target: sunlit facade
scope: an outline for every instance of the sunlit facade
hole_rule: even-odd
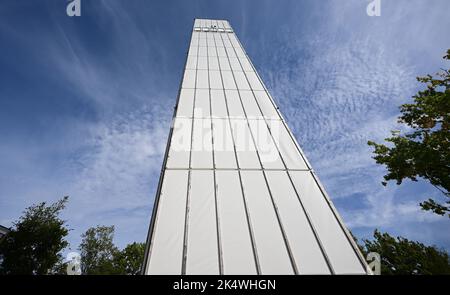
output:
[[[317,178],[229,23],[223,20],[195,19],[184,72],[161,174],[149,231],[144,269],[145,274],[366,274],[366,266],[362,257],[338,214]]]

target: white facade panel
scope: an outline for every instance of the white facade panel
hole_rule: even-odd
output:
[[[227,57],[219,57],[219,61],[220,67],[222,71],[229,71],[231,70],[228,59]]]
[[[293,270],[284,240],[271,199],[262,171],[242,171],[241,173],[244,192],[247,201],[249,214],[253,229],[256,247],[261,270],[262,274],[293,274]]]
[[[241,100],[245,110],[245,112],[248,118],[262,118],[262,115],[259,109],[253,94],[252,91],[248,90],[241,90],[239,91],[241,99]]]
[[[285,164],[288,169],[308,169],[308,168],[295,144],[284,125],[280,120],[273,120],[269,122],[269,127],[271,131],[273,138],[280,152],[282,157]]]
[[[226,89],[236,89],[236,85],[232,74],[230,71],[225,71],[223,70],[221,71],[224,85],[225,90]]]
[[[199,40],[199,46],[202,47],[207,47],[207,42],[206,38],[202,38],[200,39]]]
[[[199,89],[205,89],[209,88],[208,75],[208,71],[206,70],[197,70],[196,88]]]
[[[260,81],[255,73],[255,72],[251,71],[253,72],[246,72],[246,75],[248,80],[250,84],[252,89],[255,90],[264,90],[264,89]]]
[[[208,61],[207,57],[203,56],[199,56],[201,57],[198,57],[197,69],[202,70],[207,70],[208,68]]]
[[[280,119],[280,118],[276,110],[269,97],[265,91],[253,91],[256,99],[260,108],[262,111],[265,118],[272,119]]]
[[[252,66],[246,57],[239,57],[239,60],[244,71],[253,71],[253,67]]]
[[[242,49],[241,47],[235,47],[235,50],[237,57],[241,58],[245,58],[246,57],[245,53]]]
[[[216,171],[217,194],[218,208],[219,215],[222,246],[223,264],[224,274],[229,275],[256,274],[256,267],[248,222],[246,214],[238,171]]]
[[[209,71],[210,84],[210,88],[213,89],[223,89],[222,80],[220,71],[212,70]]]
[[[182,87],[185,88],[195,88],[196,70],[185,70]]]
[[[236,71],[238,72],[233,72],[237,86],[239,90],[250,90],[250,86],[249,85],[244,74],[244,72],[240,71]]]
[[[213,168],[212,147],[211,119],[194,119],[192,136],[193,136],[192,142],[191,161],[191,168]]]
[[[231,67],[233,71],[242,71],[242,69],[238,59],[234,57],[230,57],[229,60]]]
[[[217,47],[217,53],[218,57],[227,57],[227,55],[224,47]]]
[[[329,258],[334,271],[338,274],[362,274],[366,271],[362,266],[356,254],[332,212],[324,196],[315,181],[310,171],[291,171],[290,173],[297,191],[308,213]]]
[[[224,46],[228,51],[228,48],[233,47],[233,46],[228,38],[228,33],[220,33],[220,34],[222,38],[223,44],[224,42]]]
[[[198,47],[198,56],[202,56],[207,57],[207,47],[200,46],[202,47]],[[200,41],[202,40],[201,38]]]
[[[194,117],[199,118],[211,117],[210,116],[210,105],[209,90],[207,89],[196,89],[195,92],[195,100]]]
[[[366,274],[365,265],[337,213],[323,191],[299,148],[242,46],[227,21],[196,19],[189,46],[184,74],[174,117],[174,122],[165,156],[148,238],[144,265],[146,274],[351,274]]]
[[[208,57],[217,57],[217,52],[215,46],[208,46]]]
[[[239,94],[237,90],[225,90],[226,100],[228,105],[229,115],[232,118],[245,118],[245,116],[240,99]]]
[[[232,132],[233,137],[236,149],[237,158],[238,158],[239,167],[245,169],[262,169],[258,158],[249,127],[248,129],[247,121],[242,119],[230,119]]]
[[[213,171],[204,170],[191,171],[191,182],[189,194],[188,240],[187,247],[186,274],[192,275],[199,274],[219,274],[219,266],[217,238],[217,231],[215,201],[215,192]]]
[[[274,200],[277,206],[282,224],[286,233],[298,270],[300,274],[331,274],[319,244],[315,237],[312,229],[302,208],[295,191],[289,179],[287,172],[283,171],[266,171],[267,180]]]
[[[233,168],[233,169],[237,168],[236,159],[231,131],[228,119],[213,119],[213,136],[214,142],[213,149],[214,147],[215,168],[222,169]]]
[[[191,69],[195,70],[197,67],[197,56],[195,55],[189,55],[187,59],[186,68],[187,69]]]
[[[238,48],[240,48],[240,45],[237,39],[234,34],[228,34],[228,36],[230,40],[233,45],[233,47]]]
[[[179,103],[178,101],[177,111],[176,115],[179,117],[192,117],[193,113],[193,107],[194,101],[195,89],[186,88],[182,88],[180,92]]]
[[[231,27],[228,21],[224,20],[222,20],[222,22],[224,26],[224,28],[229,29],[231,29]]]
[[[279,155],[278,150],[273,141],[266,124],[263,120],[249,120],[249,124],[250,128],[255,140],[255,142],[260,159],[264,168],[269,169],[283,169],[285,168],[283,164]]]
[[[191,46],[189,49],[188,55],[197,55],[198,53],[198,47],[196,46]]]
[[[166,167],[169,168],[189,168],[190,153],[191,143],[191,135],[192,123],[191,119],[183,118],[176,118],[174,122],[173,132],[171,140],[169,152]]]
[[[219,70],[220,68],[219,69],[219,64],[217,56],[210,56],[208,59],[208,69],[211,70]]]
[[[198,46],[199,42],[199,40],[198,36],[196,37],[193,36],[191,39],[190,47],[191,46]]]
[[[220,28],[224,28],[223,21],[222,20],[218,20],[217,23],[218,23],[218,27]]]
[[[238,57],[236,55],[233,47],[225,47],[227,54],[229,58],[234,58]]]
[[[219,90],[211,89],[210,96],[211,94],[211,97],[212,117],[215,117],[224,118],[228,117],[227,108],[225,100],[224,90]]]
[[[148,261],[147,270],[147,274],[168,275],[181,274],[182,264],[183,243],[184,233],[184,225],[186,206],[187,187],[188,175],[187,171],[177,170],[179,171],[166,171],[165,174],[159,200],[158,211],[155,225],[151,250],[151,256]],[[170,215],[165,212],[171,212]]]
[[[213,34],[215,41],[215,42],[217,49],[220,47],[224,47],[221,36],[219,35],[221,34],[216,33],[214,34]]]

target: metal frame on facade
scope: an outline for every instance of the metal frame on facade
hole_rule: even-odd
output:
[[[310,173],[338,224],[366,273],[371,273],[361,253],[315,173],[298,143],[293,135],[280,111],[255,68],[251,60],[228,22],[224,25],[196,26],[196,20],[194,20],[193,32],[203,32],[207,31],[233,34],[263,89],[279,117],[279,121],[287,131],[298,152],[306,165],[307,169],[289,169],[281,153],[281,149],[278,145],[272,133],[269,122],[272,118],[266,118],[253,88],[249,88],[262,115],[261,119],[254,119],[264,121],[265,125],[276,148],[284,168],[276,169],[265,168],[257,148],[256,153],[261,169],[248,169],[240,167],[230,116],[230,111],[227,98],[221,66],[218,57],[217,59],[226,107],[227,117],[223,118],[215,118],[226,120],[231,132],[236,168],[216,168],[216,156],[214,150],[213,114],[211,95],[211,87],[208,88],[209,98],[209,116],[211,132],[212,160],[212,168],[192,168],[192,150],[194,138],[194,123],[197,87],[194,87],[193,109],[191,119],[192,119],[189,158],[189,168],[166,168],[174,129],[174,125],[185,75],[184,70],[181,80],[166,147],[148,233],[144,260],[141,273],[146,274],[152,249],[155,226],[158,218],[158,210],[163,182],[166,170],[187,170],[188,176],[183,244],[183,250],[180,274],[186,274],[187,252],[189,231],[191,174],[193,170],[212,170],[214,182],[214,201],[217,237],[217,245],[219,274],[224,274],[220,226],[221,222],[218,209],[216,171],[221,170],[232,170],[238,172],[241,193],[244,206],[247,225],[249,232],[255,265],[257,275],[262,273],[251,217],[251,213],[249,210],[242,178],[241,171],[252,170],[257,170],[262,172],[270,198],[291,264],[293,274],[301,274],[301,267],[295,258],[274,198],[267,177],[267,172],[272,170],[285,172],[295,192],[297,198],[322,255],[331,274],[336,273],[315,227],[308,211],[302,201],[301,195],[297,190],[289,171],[304,171]],[[254,118],[248,118],[240,92],[236,90],[244,113],[244,117],[254,145],[258,145],[250,125],[250,121]],[[237,59],[246,81],[250,86],[250,80],[240,58]],[[200,46],[197,46],[195,77],[197,79]],[[229,34],[220,34],[221,42],[224,42],[224,37],[228,38],[228,42],[232,42]],[[232,69],[231,74],[236,85],[238,85],[235,73]],[[228,62],[230,61],[229,50],[224,47]],[[207,75],[209,75],[209,53],[207,55]],[[215,37],[214,40],[216,56],[218,56],[218,50]],[[239,56],[234,44],[232,48],[234,55]],[[186,68],[189,56],[189,46],[184,68]]]

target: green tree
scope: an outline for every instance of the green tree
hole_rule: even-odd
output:
[[[68,243],[65,239],[69,231],[64,220],[60,219],[59,214],[65,207],[68,197],[64,198],[48,206],[45,202],[40,203],[27,208],[8,234],[2,240],[0,244],[0,273],[5,274],[50,274],[54,272],[56,266],[60,264],[62,260],[61,251],[67,247]]]
[[[383,186],[389,181],[394,179],[399,186],[405,178],[416,182],[419,177],[425,179],[442,192],[445,199],[442,203],[431,198],[419,204],[423,210],[430,210],[439,215],[444,215],[450,212],[450,111],[450,70],[443,70],[434,76],[429,75],[416,78],[420,82],[426,84],[426,89],[419,92],[413,96],[414,102],[410,104],[403,104],[400,108],[402,115],[398,118],[399,123],[406,124],[411,131],[404,133],[393,131],[392,137],[385,139],[392,147],[370,141],[369,145],[374,147],[374,158],[378,164],[384,164],[389,172],[384,177]],[[450,48],[444,58],[450,60]]]
[[[135,242],[127,245],[122,251],[118,251],[115,255],[114,260],[114,264],[117,269],[121,274],[134,275],[138,275],[140,274],[142,262],[144,257],[145,247],[145,243],[139,243]]]
[[[123,250],[119,250],[113,243],[114,233],[114,226],[96,226],[98,227],[88,229],[82,236],[82,241],[79,248],[81,252],[81,270],[83,274],[94,275],[119,274],[136,275],[140,273],[140,268],[144,257],[145,245],[144,243],[136,243],[128,244]]]
[[[81,258],[81,268],[82,274],[94,275],[99,274],[118,274],[121,272],[114,267],[113,259],[117,252],[119,251],[113,242],[114,232],[114,226],[98,226],[94,228],[89,228],[82,236],[82,241],[79,247]]]
[[[401,237],[394,238],[387,233],[382,233],[375,229],[373,237],[373,240],[363,240],[363,245],[357,244],[365,256],[370,252],[376,252],[380,254],[381,258],[381,275],[425,275],[450,274],[450,264],[448,252],[439,249],[434,246],[427,246],[421,243]]]

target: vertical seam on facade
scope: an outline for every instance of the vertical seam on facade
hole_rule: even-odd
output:
[[[224,270],[220,228],[218,189],[216,174],[218,170],[238,171],[239,179],[247,222],[251,240],[257,273],[261,274],[260,266],[250,213],[247,204],[241,170],[250,170],[263,172],[264,179],[273,205],[294,272],[298,273],[296,262],[290,247],[288,238],[281,220],[281,216],[269,185],[268,178],[269,171],[285,171],[293,188],[311,229],[314,235],[331,273],[335,274],[328,256],[303,202],[291,176],[291,171],[308,171],[313,178],[335,219],[366,273],[371,273],[361,253],[354,242],[332,202],[304,154],[271,95],[268,91],[261,78],[233,30],[221,32],[214,32],[208,33],[213,37],[219,33],[219,39],[213,38],[217,56],[216,59],[218,64],[226,110],[228,117],[222,119],[228,120],[237,169],[216,169],[216,157],[214,149],[216,144],[213,131],[216,126],[213,124],[211,86],[209,47],[207,33],[202,29],[200,33],[205,34],[206,45],[207,73],[207,86],[209,97],[209,103],[213,169],[192,168],[192,155],[194,128],[194,113],[197,95],[197,82],[199,66],[200,36],[198,33],[195,66],[193,100],[191,121],[189,160],[187,171],[187,186],[185,212],[181,273],[186,274],[188,255],[189,222],[190,212],[191,184],[193,170],[212,170],[214,179],[214,193],[218,249],[219,269],[220,274],[223,274]],[[256,153],[261,169],[248,169],[240,167],[230,114],[218,52],[217,43],[220,38],[223,44],[224,38],[228,39],[230,47],[224,46],[225,58],[230,66],[230,70],[245,118],[237,120],[245,120],[256,149]],[[227,49],[235,53],[237,61],[249,86],[251,92],[260,112],[285,169],[265,169],[262,163],[254,133],[250,127],[250,123],[237,82],[234,69],[231,68],[230,59]],[[269,100],[279,117],[280,127],[284,127],[308,169],[289,169],[281,153],[281,142],[277,144],[269,124],[272,120],[266,117],[262,111],[261,105],[256,96],[256,92],[251,85],[246,72],[242,66],[241,59],[246,58]],[[186,171],[186,168],[167,168],[174,129],[185,75],[187,68],[192,38],[195,31],[195,20],[191,36],[190,45],[187,52],[187,56],[175,106],[162,167],[147,238],[147,243],[142,268],[144,274],[148,272],[151,263],[154,240],[160,217],[158,207],[161,201],[162,188],[166,177],[166,170],[179,170]],[[238,46],[243,51],[243,57],[237,55]],[[231,42],[231,33],[235,35],[235,42]]]
[[[312,169],[310,164],[306,157],[305,157],[303,152],[301,148],[295,139],[291,131],[288,127],[286,123],[285,119],[280,110],[269,91],[267,89],[255,67],[252,62],[250,58],[244,49],[239,39],[237,37],[237,42],[239,43],[241,48],[244,52],[245,57],[246,57],[250,64],[254,72],[261,84],[264,90],[263,91],[267,94],[272,105],[277,113],[283,124],[286,128],[297,149],[299,150],[301,156],[310,170]]]
[[[354,251],[363,267],[364,271],[368,269],[366,262],[365,262],[361,253],[353,239],[344,225],[343,221],[338,213],[320,182],[317,178],[312,168],[310,163],[304,155],[303,151],[293,135],[279,109],[275,103],[271,95],[267,89],[246,52],[244,51],[244,53],[258,79],[263,87],[264,90],[269,97],[272,103],[281,119],[282,123],[287,131],[291,139],[294,143],[302,158],[309,169],[315,181],[322,193],[322,195],[327,203],[344,234],[351,245],[353,250]],[[236,38],[237,42],[239,43],[242,50],[244,50],[240,40]],[[329,266],[333,269],[330,262]],[[289,178],[290,176],[288,172]]]
[[[279,214],[277,207],[272,195],[265,173],[264,167],[261,160],[259,153],[258,146],[256,142],[252,131],[250,126],[249,121],[239,90],[238,84],[237,84],[233,69],[231,72],[236,86],[236,90],[241,104],[249,131],[256,149],[256,153],[259,161],[264,178],[272,203],[277,219],[284,241],[288,256],[290,260],[292,268],[293,268],[294,274],[298,274],[298,272],[294,257],[293,256],[285,230],[281,220]],[[231,47],[237,58],[239,62],[239,60],[237,56],[236,51],[229,37],[227,32],[227,37],[233,47]],[[234,29],[232,33],[234,35]],[[229,57],[227,51],[227,55],[229,59]],[[237,36],[236,39],[237,41]],[[239,64],[241,67],[240,63]]]
[[[366,263],[359,249],[348,230],[344,225],[343,221],[334,206],[332,202],[330,201],[328,196],[322,185],[319,180],[314,171],[310,171],[311,174],[315,182],[318,186],[328,206],[331,210],[336,220],[344,234],[344,235],[356,254],[359,261],[363,269],[366,273],[372,273],[372,272]]]
[[[335,272],[330,260],[316,230],[310,217],[301,199],[300,195],[295,186],[289,171],[285,172],[287,173],[289,180],[294,190],[298,200],[307,219],[309,225],[312,231],[321,252],[327,265],[328,269],[329,269],[331,274],[335,274]]]
[[[153,245],[154,231],[156,227],[158,211],[159,204],[162,187],[165,175],[166,166],[170,149],[171,142],[173,131],[173,127],[175,120],[179,101],[185,74],[188,56],[189,54],[190,47],[189,45],[186,55],[185,63],[184,68],[182,73],[182,77],[180,81],[178,93],[172,117],[171,126],[168,136],[163,162],[161,168],[160,176],[154,202],[150,223],[149,229],[147,235],[146,244],[146,248],[144,252],[144,257],[143,262],[141,268],[141,273],[145,275],[148,270],[151,258],[151,252]],[[192,33],[191,38],[190,43],[192,39]]]
[[[187,262],[188,232],[189,234],[189,216],[191,184],[191,178],[192,170],[191,172],[192,154],[193,139],[194,129],[194,119],[195,107],[197,92],[197,78],[199,50],[200,46],[197,46],[196,63],[195,72],[194,87],[194,93],[192,111],[191,134],[190,140],[189,161],[188,180],[186,201],[185,216],[185,222],[183,244],[182,267],[181,274],[186,274]],[[200,37],[199,35],[198,45],[200,41]]]
[[[275,146],[276,147],[281,160],[286,170],[286,173],[293,188],[297,198],[307,219],[309,225],[312,231],[324,258],[327,265],[329,269],[332,274],[334,273],[330,260],[324,249],[320,239],[313,225],[309,215],[304,206],[288,171],[291,170],[287,166],[281,153],[281,150],[279,146],[281,143],[277,144],[275,140],[268,122],[263,113],[260,105],[258,101],[254,92],[253,88],[250,86],[253,98],[256,103],[264,121],[270,135]],[[244,75],[249,85],[250,85],[250,82],[245,71],[244,70]],[[238,61],[243,69],[242,64],[238,57]],[[264,88],[264,86],[261,80],[259,81]],[[245,58],[250,62],[247,56],[243,58]],[[284,128],[286,126],[282,125]],[[267,91],[264,92],[267,94]],[[278,121],[282,120],[275,120]]]
[[[223,275],[223,263],[221,241],[220,226],[219,209],[218,211],[217,191],[216,172],[215,170],[216,166],[215,162],[214,141],[214,136],[212,116],[212,108],[211,85],[211,81],[209,81],[208,95],[209,97],[209,110],[210,114],[209,116],[210,124],[211,138],[212,150],[213,170],[214,192],[215,207],[216,221],[217,245],[218,254],[218,258],[219,274]],[[208,33],[207,36],[207,61],[208,79],[210,78],[209,71],[210,71],[209,60],[210,56],[209,55],[209,49],[210,47],[208,43]]]
[[[247,204],[245,194],[243,187],[240,168],[235,141],[233,136],[233,132],[229,110],[228,106],[228,102],[226,98],[227,97],[223,80],[222,73],[221,65],[220,65],[216,42],[215,41],[219,70],[219,71],[223,88],[222,90],[223,92],[225,105],[228,117],[224,119],[227,120],[229,126],[231,138],[233,145],[234,153],[236,164],[238,171],[239,180],[244,207],[245,212],[246,216],[250,239],[251,241],[256,270],[257,274],[261,274],[261,272],[257,250],[250,215]],[[222,33],[218,32],[219,36],[223,43]],[[223,46],[226,55],[225,45]],[[229,62],[227,56],[227,62]]]

